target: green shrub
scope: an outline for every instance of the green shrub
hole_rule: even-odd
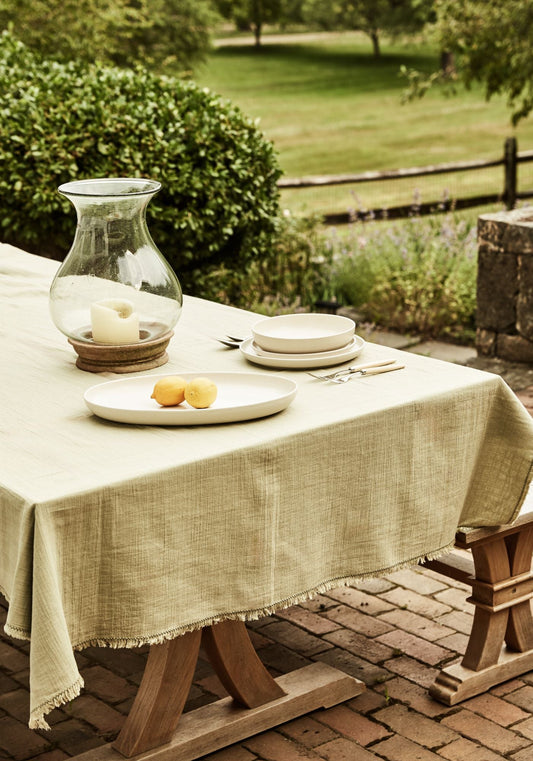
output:
[[[73,62],[65,64],[47,60],[39,61],[6,31],[0,37],[0,190],[2,239],[39,254],[63,259],[72,242],[76,218],[71,204],[57,193],[57,185],[75,179],[118,176],[143,176],[161,181],[163,190],[149,203],[148,218],[151,235],[182,281],[185,289],[194,292],[197,275],[223,263],[236,271],[268,253],[275,231],[279,207],[277,181],[281,173],[271,144],[265,140],[255,124],[232,105],[190,82],[154,75],[141,68],[135,71]]]
[[[359,223],[353,226],[349,235],[339,236],[332,241],[335,263],[332,276],[332,283],[339,299],[356,306],[366,319],[393,330],[413,332],[432,338],[447,338],[460,342],[470,342],[475,334],[476,284],[477,261],[476,254],[476,226],[474,221],[460,220],[452,215],[433,218],[415,218],[391,226],[383,222],[372,224]]]
[[[237,271],[225,265],[213,270],[201,279],[201,289],[206,298],[269,315],[299,311],[307,311],[314,308],[316,301],[322,298],[328,289],[331,267],[331,250],[319,218],[299,218],[288,215],[279,218],[270,249],[266,256],[252,260],[241,270]]]

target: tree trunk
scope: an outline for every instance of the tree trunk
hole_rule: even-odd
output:
[[[449,51],[441,51],[441,73],[445,79],[452,77],[455,73],[455,65],[454,54]]]
[[[373,48],[373,53],[375,58],[379,58],[381,54],[380,47],[379,33],[374,29],[370,34],[372,42]]]
[[[254,24],[254,29],[255,45],[260,47],[261,43],[261,34],[262,26],[261,22],[257,22],[259,23]]]

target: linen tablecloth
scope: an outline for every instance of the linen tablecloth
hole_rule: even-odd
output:
[[[4,245],[0,246],[0,313],[1,379],[0,588],[9,602],[6,633],[30,640],[31,727],[46,727],[45,713],[76,696],[83,685],[72,651],[90,646],[130,647],[164,640],[223,619],[252,619],[353,580],[379,575],[451,548],[457,526],[498,525],[512,521],[518,513],[530,480],[533,455],[533,425],[528,414],[499,376],[367,343],[360,358],[366,361],[394,357],[407,365],[404,370],[333,385],[323,384],[299,370],[273,370],[248,364],[239,351],[223,349],[213,338],[224,333],[246,335],[258,316],[188,296],[169,348],[169,364],[148,372],[153,375],[224,370],[279,373],[298,381],[298,395],[286,410],[268,418],[224,425],[185,427],[135,426],[104,421],[89,413],[82,396],[87,387],[117,376],[83,372],[75,367],[75,353],[48,316],[48,289],[58,264]]]

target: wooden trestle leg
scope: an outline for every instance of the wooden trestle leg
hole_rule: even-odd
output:
[[[497,663],[504,641],[508,648],[517,652],[524,652],[533,647],[533,621],[529,602],[533,586],[530,575],[533,529],[529,529],[472,549],[475,568],[475,576],[471,600],[476,607],[471,637],[462,663],[464,667],[478,671]]]
[[[467,648],[462,662],[443,669],[430,689],[430,694],[442,702],[452,705],[482,692],[497,684],[517,676],[533,668],[533,620],[530,600],[533,596],[533,577],[531,571],[533,547],[533,526],[527,525],[492,535],[470,543],[475,571],[473,576],[463,578],[455,573],[445,573],[446,560],[426,564],[437,570],[471,584],[472,596],[467,599],[475,605],[474,620]]]
[[[202,643],[207,656],[226,690],[239,704],[248,708],[254,708],[276,699],[286,694],[266,669],[257,654],[250,640],[244,623],[233,621],[226,621],[203,630]]]
[[[76,757],[76,761],[119,761],[122,755],[128,758],[142,753],[144,759],[163,761],[191,761],[226,746],[321,707],[329,707],[360,694],[365,688],[362,682],[323,663],[315,663],[275,679],[268,672],[255,652],[244,623],[237,621],[226,621],[151,647],[143,678],[131,710],[115,742]],[[193,678],[201,640],[207,655],[230,696],[182,715],[183,709]]]
[[[151,646],[144,674],[132,708],[114,744],[114,748],[124,756],[129,757],[168,742],[177,726],[190,690],[198,657],[201,638],[201,629],[157,645]]]

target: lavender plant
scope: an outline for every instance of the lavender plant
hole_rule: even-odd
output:
[[[414,332],[433,338],[445,338],[460,342],[471,342],[475,331],[476,278],[476,222],[451,214],[440,217],[428,218],[414,218],[394,224],[354,224],[348,234],[330,236],[335,264],[332,269],[332,283],[339,299],[356,307],[367,320],[394,330]]]

